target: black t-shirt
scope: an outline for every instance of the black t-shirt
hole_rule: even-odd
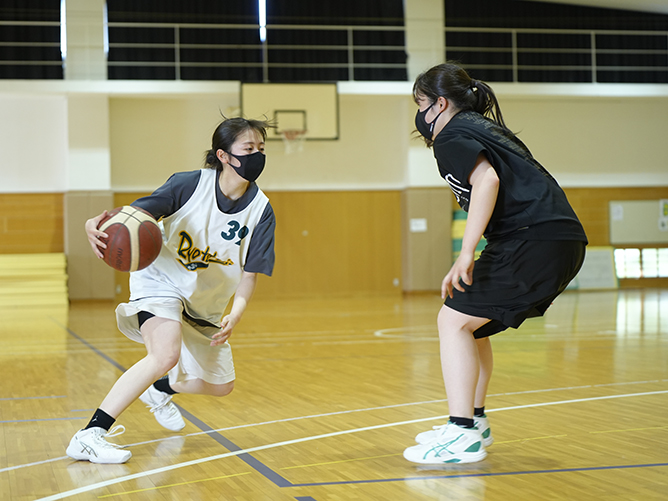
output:
[[[201,170],[175,173],[160,187],[149,196],[140,198],[131,204],[147,211],[157,219],[172,215],[188,201],[193,194],[199,182]],[[244,271],[251,273],[261,273],[271,276],[275,262],[274,245],[274,234],[276,222],[273,209],[268,202],[266,207],[258,223],[253,232],[249,246]],[[252,181],[245,193],[237,200],[228,199],[222,192],[216,182],[216,197],[219,210],[227,214],[235,214],[246,208],[256,195],[259,187]]]
[[[475,112],[458,112],[435,138],[433,149],[441,176],[448,182],[461,208],[468,212],[471,189],[468,179],[475,166],[479,153],[484,153],[495,170],[500,181],[497,201],[489,223],[483,234],[488,241],[509,238],[527,240],[570,240],[587,241],[584,229],[570,205],[565,194],[556,181],[533,157],[529,150],[515,135]]]

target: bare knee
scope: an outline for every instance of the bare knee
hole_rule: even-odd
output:
[[[210,395],[218,397],[222,397],[226,396],[230,394],[234,388],[234,381],[224,384],[210,385],[209,391],[210,389]]]
[[[158,354],[154,353],[149,353],[146,358],[152,359],[153,365],[158,373],[163,374],[168,372],[178,363],[180,355],[180,349],[165,350]]]
[[[480,327],[489,321],[489,319],[467,315],[444,305],[439,312],[437,320],[439,334],[441,338],[451,335],[471,334]]]
[[[181,350],[181,324],[176,321],[159,317],[153,317],[144,322],[141,328],[142,337],[148,353],[147,358],[151,360],[153,366],[157,372],[164,374],[173,368],[177,363],[179,359]]]

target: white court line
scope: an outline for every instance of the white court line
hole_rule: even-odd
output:
[[[443,420],[449,416],[440,416],[397,422],[365,427],[329,433],[285,441],[202,458],[112,479],[111,479],[39,499],[36,501],[54,501],[131,480],[195,465],[216,460],[239,455],[316,440],[355,433],[434,420]],[[495,412],[573,403],[577,403],[611,399],[634,397],[662,394],[667,394],[668,390],[641,393],[605,396],[525,405],[494,409],[488,412]]]
[[[287,422],[326,417],[360,412],[364,412],[411,406],[446,402],[448,399],[438,399],[436,400],[422,401],[367,408],[355,409],[310,415],[293,417],[221,428],[181,435],[128,444],[125,447],[130,447],[168,441],[180,437],[191,437],[210,434],[219,432]],[[628,385],[668,382],[668,379],[659,380],[637,381],[576,386],[553,388],[491,394],[487,395],[488,398],[494,397],[527,394],[573,390],[597,387]],[[58,461],[63,459],[67,459],[67,456],[9,467],[0,469],[0,473],[7,471]],[[488,410],[488,412],[493,412],[493,410]]]
[[[42,396],[20,397],[12,397],[0,398],[0,401],[12,401],[25,400],[48,399],[65,398],[68,396],[64,395],[57,395],[53,396]]]
[[[293,417],[227,427],[192,433],[180,436],[191,437],[226,431],[280,423],[333,416],[360,412],[364,412],[419,405],[447,402],[447,398],[434,400],[413,402],[366,408],[356,409],[311,415]],[[561,391],[583,389],[598,387],[641,384],[651,383],[668,382],[668,380],[653,380],[649,381],[626,382],[576,386],[546,389],[530,390],[516,392],[500,393],[487,395],[487,398],[493,397],[526,394]],[[175,437],[170,437],[129,444],[128,443],[127,447],[142,445],[169,440]]]
[[[256,423],[246,424],[191,433],[183,436],[187,437],[203,435],[225,431],[252,427],[270,424],[284,423],[286,422],[325,417],[359,412],[363,412],[410,406],[444,402],[448,399],[439,399],[435,400],[397,404],[368,408],[356,409],[311,415],[286,418]],[[159,439],[127,445],[127,447],[165,441],[173,438],[172,436],[168,439]]]
[[[438,331],[436,325],[426,325],[408,326],[373,330],[373,337],[388,340],[410,342],[439,341]],[[503,336],[495,337],[494,343],[498,343],[537,342],[560,340],[564,338],[564,335],[560,333],[548,333],[543,330],[525,328],[522,330],[513,330],[511,336]],[[608,336],[604,337],[600,335],[576,336],[578,341],[609,339],[617,337],[617,331],[610,331]],[[556,326],[546,326],[544,327],[555,328],[559,328]],[[599,333],[606,333],[606,331],[599,331]]]
[[[64,456],[41,461],[30,463],[18,465],[12,467],[8,467],[0,469],[0,473],[19,469],[32,466],[36,466],[53,462],[59,461],[64,459],[68,459],[68,456]]]

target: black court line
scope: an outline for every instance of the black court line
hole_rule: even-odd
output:
[[[193,424],[212,438],[231,452],[243,450],[238,446],[222,435],[212,430],[214,429],[188,411],[179,405],[175,404],[185,417]],[[252,468],[279,487],[291,487],[293,484],[249,454],[241,454],[237,456],[245,462]],[[67,327],[63,327],[67,330],[67,332],[95,353],[103,358],[122,372],[125,372],[127,369]],[[79,418],[69,418],[72,419],[81,419]]]
[[[487,473],[454,474],[446,475],[435,475],[415,477],[348,481],[312,483],[292,484],[292,487],[308,487],[334,485],[346,485],[375,483],[396,482],[405,482],[419,480],[433,480],[453,478],[499,477],[502,476],[514,476],[534,474],[566,473],[575,472],[614,470],[620,470],[638,468],[667,467],[668,463],[654,463],[650,464],[610,466],[595,467],[569,468],[549,470],[534,470],[509,472]]]
[[[128,370],[121,365],[91,344],[67,327],[64,327],[67,332],[83,344],[122,372]]]
[[[263,476],[279,487],[313,487],[333,485],[347,485],[398,482],[408,482],[418,480],[445,480],[449,478],[471,478],[494,477],[577,472],[615,470],[621,470],[639,468],[668,467],[668,463],[656,463],[646,464],[557,469],[551,470],[536,470],[492,473],[477,473],[421,476],[417,477],[405,477],[385,479],[376,479],[330,482],[319,482],[295,484],[281,476],[249,454],[241,454],[237,456]],[[195,416],[180,406],[175,404],[188,420],[230,451],[238,451],[242,449]],[[126,371],[124,367],[76,334],[67,327],[67,332],[124,373]],[[298,501],[317,501],[308,495],[294,498]]]
[[[206,424],[179,405],[175,404],[187,419],[231,452],[243,450],[238,446]],[[245,462],[250,466],[275,484],[280,487],[293,487],[292,483],[278,474],[255,458],[246,453],[237,455],[237,457]]]

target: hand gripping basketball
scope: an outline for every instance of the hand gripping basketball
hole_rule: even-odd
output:
[[[150,265],[159,255],[162,244],[162,236],[160,228],[154,218],[146,211],[140,208],[131,206],[123,206],[112,210],[98,222],[97,229],[107,234],[107,238],[99,237],[100,242],[106,245],[106,248],[100,247],[100,251],[105,262],[114,269],[124,272],[131,272],[143,269]]]

